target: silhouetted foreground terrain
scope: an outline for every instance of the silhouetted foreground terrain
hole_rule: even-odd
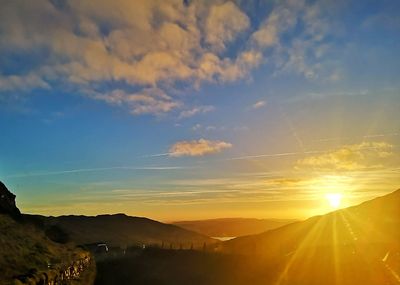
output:
[[[214,284],[219,285],[228,284],[232,285],[257,284],[317,285],[336,284],[351,285],[358,284],[369,285],[400,284],[400,190],[387,195],[364,203],[358,206],[333,212],[326,215],[314,217],[302,222],[295,223],[257,235],[234,239],[223,243],[212,252],[190,251],[173,251],[158,249],[149,249],[127,254],[123,257],[99,261],[96,284]]]
[[[247,236],[221,243],[199,234],[171,225],[164,224],[144,218],[129,217],[125,215],[103,215],[95,217],[69,216],[55,218],[21,214],[15,204],[15,196],[0,182],[0,284],[92,284],[95,276],[93,256],[86,248],[94,252],[97,266],[96,284],[129,284],[142,285],[146,284],[219,285],[277,284],[296,285],[391,285],[400,284],[400,190],[350,208],[340,210],[321,216],[313,217],[305,221],[292,223],[257,235]],[[98,247],[100,243],[109,243],[109,250],[104,246]],[[93,243],[79,248],[75,244]]]
[[[256,282],[263,280],[273,280],[273,274],[277,269],[276,265],[270,264],[261,264],[248,257],[229,255],[217,253],[187,250],[166,250],[154,248],[150,248],[136,253],[128,253],[123,257],[103,260],[97,263],[98,272],[95,284],[101,285],[112,284],[117,284],[126,285],[130,284],[163,285],[177,284],[200,285],[211,285],[260,284]],[[257,271],[263,267],[262,273]]]
[[[72,244],[63,244],[55,242],[48,237],[44,231],[27,221],[15,205],[15,197],[0,181],[0,285],[13,284],[53,284],[50,282],[71,282],[67,280],[75,279],[74,284],[89,284],[94,280],[95,272],[95,265],[89,252]],[[53,283],[56,284],[65,284],[63,283]]]
[[[248,235],[252,235],[264,232],[268,230],[273,229],[295,222],[297,220],[289,219],[263,219],[241,218],[224,218],[222,219],[212,219],[204,220],[186,221],[182,221],[174,222],[173,224],[183,228],[203,234],[212,237],[236,237]]]

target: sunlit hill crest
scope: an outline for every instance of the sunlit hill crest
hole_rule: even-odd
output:
[[[317,216],[257,235],[238,238],[224,243],[221,250],[225,252],[234,252],[247,255],[257,255],[264,260],[280,260],[281,272],[275,284],[305,284],[303,280],[307,280],[307,284],[387,284],[397,284],[400,280],[397,270],[400,265],[400,258],[399,254],[400,246],[400,189],[390,194],[368,201],[356,206],[338,210],[321,216]],[[333,196],[331,201],[334,207],[337,203],[337,196]]]

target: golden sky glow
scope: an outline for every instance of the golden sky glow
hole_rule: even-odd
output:
[[[3,3],[0,13],[0,131],[0,178],[17,196],[17,203],[24,212],[52,215],[75,214],[126,213],[165,221],[225,217],[282,218],[304,218],[351,205],[391,192],[400,187],[400,87],[398,78],[400,73],[398,9],[378,0],[364,8],[364,1],[235,1],[127,0],[103,1],[83,0],[78,1],[14,0]]]

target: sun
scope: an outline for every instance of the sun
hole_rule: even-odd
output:
[[[326,194],[326,198],[328,201],[331,207],[337,209],[335,208],[339,208],[341,203],[342,198],[342,194],[338,193],[328,193],[330,194]]]

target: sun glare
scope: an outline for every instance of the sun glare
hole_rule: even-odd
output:
[[[331,207],[335,208],[335,209],[340,207],[341,202],[342,198],[342,194],[336,193],[330,193],[326,195],[326,199],[327,199]]]

